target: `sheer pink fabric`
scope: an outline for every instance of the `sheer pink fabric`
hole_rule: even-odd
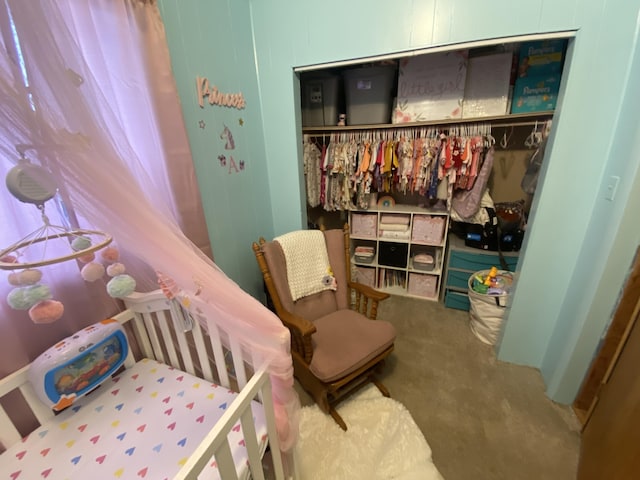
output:
[[[117,114],[101,94],[100,78],[94,76],[68,27],[68,22],[59,2],[8,0],[21,43],[32,97],[15,81],[16,63],[2,51],[0,85],[0,151],[6,158],[15,158],[15,143],[39,144],[37,157],[56,171],[60,184],[66,186],[71,203],[91,225],[111,233],[122,248],[156,270],[170,276],[206,315],[215,317],[235,336],[242,338],[243,345],[258,356],[271,359],[270,371],[282,450],[289,450],[296,440],[299,400],[293,388],[293,370],[289,347],[289,333],[278,318],[231,280],[183,234],[166,199],[152,192],[144,193],[139,184],[151,181],[149,169],[140,160],[129,142],[126,129],[119,123]],[[129,9],[145,9],[144,22],[161,22],[157,6],[135,1],[110,2],[125,3]],[[8,20],[3,11],[2,25],[3,33]],[[83,82],[79,85],[74,75],[82,76]],[[35,113],[29,99],[35,101]]]

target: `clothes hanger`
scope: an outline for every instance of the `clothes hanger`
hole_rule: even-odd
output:
[[[510,140],[513,134],[514,128],[512,124],[508,137],[507,134],[507,128],[505,128],[503,135],[500,142],[500,145],[502,149],[507,149]]]
[[[524,143],[527,148],[535,148],[539,146],[542,140],[542,132],[538,131],[538,121],[536,121],[534,127],[527,138],[526,138]]]

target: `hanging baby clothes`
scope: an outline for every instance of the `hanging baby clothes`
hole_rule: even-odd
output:
[[[331,133],[328,143],[311,141],[306,137],[303,153],[307,198],[310,206],[320,206],[328,211],[351,209],[354,205],[362,209],[368,208],[371,191],[399,196],[416,195],[425,198],[425,203],[431,203],[435,200],[450,207],[452,198],[460,192],[473,191],[480,176],[480,165],[485,151],[491,144],[488,140],[489,136],[482,128],[473,130],[455,125],[448,130],[438,130],[434,128],[399,128],[383,131],[377,130],[355,133]]]
[[[490,148],[486,153],[479,173],[471,190],[459,190],[453,195],[451,207],[463,218],[470,218],[476,213],[479,208],[481,199],[493,166],[494,149]]]
[[[320,186],[321,168],[320,164],[321,156],[321,152],[317,145],[310,141],[305,141],[303,148],[304,172],[307,192],[307,201],[310,207],[317,207],[320,203]]]
[[[408,193],[410,177],[413,169],[414,150],[412,141],[404,137],[401,137],[398,147],[399,180],[399,189],[404,194]]]

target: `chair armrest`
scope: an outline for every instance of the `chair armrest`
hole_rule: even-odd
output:
[[[366,285],[356,282],[349,282],[349,287],[354,289],[359,292],[366,297],[372,300],[377,301],[381,301],[385,299],[389,298],[390,294],[376,290]]]
[[[278,315],[285,325],[291,329],[292,328],[298,332],[302,336],[309,336],[316,332],[316,328],[314,324],[310,320],[296,315],[290,312],[285,310],[281,310]]]
[[[311,362],[313,355],[313,349],[312,334],[316,332],[316,327],[310,320],[296,315],[288,311],[282,309],[278,312],[278,316],[289,331],[291,336],[291,349],[302,358],[307,365]]]
[[[388,293],[381,292],[363,284],[355,282],[349,282],[348,286],[356,291],[355,300],[351,307],[351,308],[372,320],[376,320],[377,314],[378,303],[390,296]]]

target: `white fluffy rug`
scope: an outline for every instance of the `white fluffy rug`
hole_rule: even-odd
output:
[[[345,433],[329,415],[322,413],[316,405],[303,407],[300,416],[300,435],[297,454],[298,471],[300,480],[387,480],[391,479],[414,480],[444,480],[431,460],[431,449],[407,409],[400,403],[392,399],[383,397],[377,388],[372,384],[340,404],[337,409],[349,428]]]

